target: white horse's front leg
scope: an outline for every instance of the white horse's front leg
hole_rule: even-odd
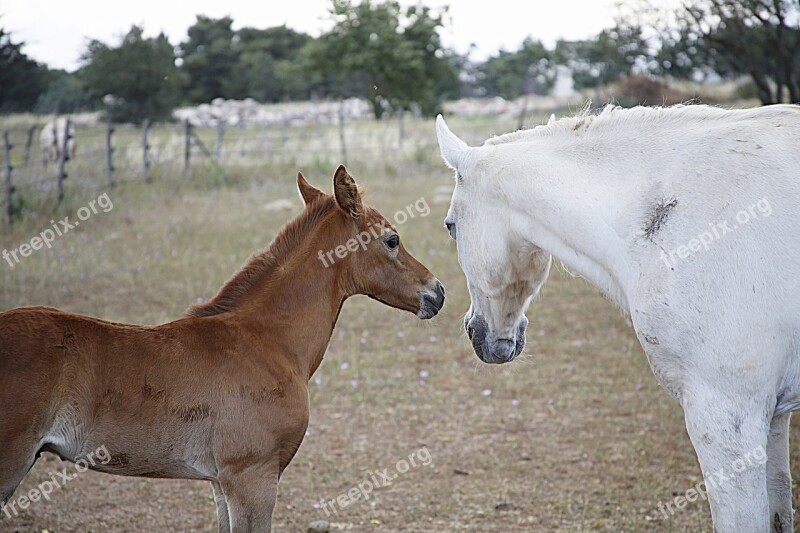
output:
[[[791,413],[787,413],[772,418],[768,439],[767,450],[767,486],[769,501],[769,507],[770,519],[773,533],[793,533],[793,520],[790,465],[789,458],[789,426]]]
[[[701,386],[686,391],[683,401],[687,429],[702,468],[711,509],[715,533],[768,532],[770,528],[770,508],[767,490],[767,438],[772,413],[766,399],[757,399],[750,395],[731,397],[730,391]]]

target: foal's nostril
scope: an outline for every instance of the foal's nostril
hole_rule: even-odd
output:
[[[475,328],[472,326],[468,324],[467,324],[465,329],[469,339],[472,340],[474,335]]]
[[[420,309],[418,313],[418,317],[425,319],[433,318],[443,307],[445,298],[444,295],[444,289],[442,285],[438,280],[434,278],[435,283],[432,290],[430,287],[430,283],[426,284],[426,291],[419,293],[420,297]]]

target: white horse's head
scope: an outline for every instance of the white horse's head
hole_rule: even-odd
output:
[[[456,185],[445,222],[445,226],[456,243],[459,263],[466,276],[472,304],[464,319],[465,329],[479,358],[486,363],[505,363],[513,360],[522,352],[525,342],[525,331],[528,322],[524,314],[531,301],[546,280],[550,270],[551,255],[528,241],[524,218],[516,215],[504,199],[505,191],[493,185],[487,162],[480,159],[481,148],[471,148],[449,130],[443,119],[440,115],[437,119],[437,134],[442,157],[447,164],[456,171]]]

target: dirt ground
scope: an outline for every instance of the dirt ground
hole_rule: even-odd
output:
[[[406,245],[447,287],[446,309],[432,322],[423,322],[360,296],[346,302],[325,360],[310,385],[311,420],[306,440],[282,479],[274,524],[276,532],[303,532],[313,520],[328,520],[332,531],[374,532],[527,531],[710,531],[710,513],[703,499],[669,513],[658,509],[700,482],[701,474],[686,434],[679,406],[656,383],[627,318],[585,282],[556,267],[539,300],[530,308],[527,355],[510,366],[490,367],[479,363],[462,331],[461,318],[470,303],[452,242],[441,227],[447,205],[433,202],[436,188],[451,184],[447,170],[419,177],[373,178],[353,166],[352,172],[368,190],[368,201],[388,215],[423,197],[430,203],[430,215],[414,217],[399,228]],[[267,244],[279,226],[299,209],[290,174],[246,188],[207,191],[129,188],[111,193],[115,206],[13,268],[0,264],[0,310],[35,303],[114,320],[153,324],[175,318],[199,297],[210,297],[252,252]],[[124,478],[89,472],[77,473],[74,466],[47,454],[39,460],[13,498],[17,498],[64,470],[77,474],[48,496],[10,517],[0,513],[1,532],[216,531],[215,508],[208,483]],[[332,510],[330,503],[384,469],[394,476],[390,484],[376,488],[369,497]],[[15,247],[37,233],[46,220],[26,220],[0,236],[0,247]],[[262,206],[280,196],[297,202],[295,211],[273,213]],[[800,479],[800,431],[794,424],[793,478]],[[329,188],[329,176],[316,171],[307,176],[320,187]]]

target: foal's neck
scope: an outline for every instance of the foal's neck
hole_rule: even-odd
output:
[[[306,257],[302,266],[280,274],[254,291],[251,298],[244,302],[236,314],[247,317],[248,322],[254,324],[266,342],[277,346],[297,365],[296,370],[310,379],[320,364],[328,345],[342,306],[348,295],[339,284],[337,273],[334,269],[325,269],[316,258],[308,254],[302,254]]]
[[[346,231],[336,217],[336,212],[320,210],[310,221],[306,212],[285,227],[269,248],[254,258],[222,288],[217,296],[208,303],[191,309],[187,315],[194,317],[216,315],[246,328],[263,339],[263,344],[286,357],[297,373],[310,378],[321,363],[343,303],[351,293],[346,259],[340,263],[324,264],[318,257],[319,251],[327,252],[346,240]]]
[[[331,337],[342,306],[346,298],[350,296],[349,285],[346,281],[347,269],[345,265],[325,265],[318,258],[318,250],[329,251],[345,240],[340,237],[335,237],[321,224],[310,233],[301,238],[294,249],[278,260],[282,261],[272,274],[251,290],[242,301],[237,316],[246,316],[248,321],[254,324],[268,343],[278,346],[283,353],[287,354],[299,373],[310,379],[321,363]]]

